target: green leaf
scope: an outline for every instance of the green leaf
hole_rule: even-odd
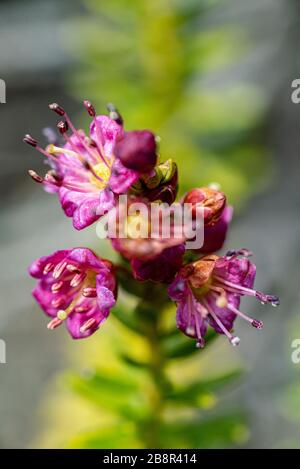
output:
[[[161,432],[161,439],[164,448],[209,448],[222,448],[229,447],[244,443],[248,437],[248,432],[245,423],[245,416],[239,412],[235,414],[227,415],[205,419],[204,421],[192,420],[182,423],[174,422],[162,425],[160,430]]]
[[[191,385],[178,389],[173,389],[172,391],[165,395],[165,398],[175,402],[187,403],[188,405],[192,405],[198,403],[200,395],[206,395],[224,388],[225,386],[230,384],[240,378],[242,374],[242,370],[238,369],[237,370],[233,370],[222,375],[213,378],[192,383]]]
[[[135,433],[136,433],[133,424],[120,422],[117,426],[105,427],[92,431],[80,434],[72,438],[68,445],[68,448],[95,449],[103,448],[104,449],[109,448],[113,449],[128,448],[135,448],[140,446]]]
[[[115,318],[116,317],[118,320],[120,322],[126,327],[132,331],[138,334],[144,334],[143,330],[138,323],[138,322],[131,311],[123,304],[125,303],[120,303],[122,304],[117,304],[111,311],[111,312]]]
[[[149,368],[149,364],[147,363],[140,362],[136,360],[125,353],[123,352],[119,354],[120,358],[128,365],[135,367],[133,368],[141,369],[145,369]]]
[[[108,376],[98,372],[90,377],[84,377],[72,374],[68,375],[67,380],[68,386],[78,395],[100,408],[109,410],[120,415],[124,418],[132,420],[137,420],[146,414],[146,402],[139,390],[138,386],[135,382],[117,377]]]
[[[163,342],[166,357],[170,359],[175,359],[188,357],[196,352],[201,354],[201,352],[196,346],[196,341],[187,337],[182,333],[178,330],[178,334],[172,333],[167,336]],[[205,336],[206,346],[213,340],[218,336],[211,328]]]

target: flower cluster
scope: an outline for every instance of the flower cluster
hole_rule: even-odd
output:
[[[73,220],[74,229],[80,230],[94,223],[112,210],[116,210],[118,223],[121,218],[119,202],[120,195],[126,195],[128,202],[125,213],[126,225],[125,237],[115,236],[110,239],[113,247],[130,265],[133,278],[138,282],[157,282],[167,289],[169,298],[177,304],[177,326],[185,334],[195,340],[198,347],[203,347],[208,326],[227,337],[232,345],[238,345],[239,339],[231,333],[235,319],[241,317],[258,329],[262,328],[262,322],[251,318],[239,309],[242,296],[254,296],[263,303],[280,304],[277,297],[262,293],[253,289],[256,267],[249,259],[251,253],[245,249],[229,252],[225,255],[214,254],[223,247],[233,211],[225,196],[217,187],[204,187],[192,189],[177,203],[178,175],[177,164],[170,159],[162,161],[158,152],[156,136],[148,130],[124,131],[122,117],[113,105],[108,105],[109,115],[96,115],[95,107],[88,101],[84,101],[84,105],[92,120],[88,134],[76,128],[63,108],[55,103],[48,106],[62,119],[57,123],[58,137],[48,128],[44,132],[50,142],[45,149],[32,137],[26,134],[24,140],[46,158],[50,168],[43,177],[30,169],[29,174],[34,181],[43,185],[46,191],[57,194],[64,213]],[[87,248],[65,249],[37,260],[30,266],[30,274],[39,281],[32,294],[44,311],[51,319],[47,328],[54,329],[65,322],[69,332],[73,338],[85,338],[94,333],[107,318],[116,301],[117,293],[117,267],[107,260],[101,258]],[[159,206],[188,205],[191,222],[197,229],[197,214],[201,211],[204,240],[200,248],[190,250],[189,235],[175,236],[175,224],[171,227],[169,237],[152,236],[151,219],[141,220],[147,235],[137,237],[132,234],[137,222],[136,217],[129,214],[130,207],[137,202],[142,202],[147,206],[154,204]],[[161,215],[158,221],[159,231],[163,220]]]

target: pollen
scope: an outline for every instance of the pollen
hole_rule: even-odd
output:
[[[101,179],[97,179],[94,175],[91,175],[91,179],[90,177],[91,182],[101,189],[105,188],[107,184],[110,177],[111,172],[109,167],[105,164],[105,163],[101,162],[93,166],[93,172]]]

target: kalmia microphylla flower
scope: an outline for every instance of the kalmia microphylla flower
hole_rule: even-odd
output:
[[[81,130],[76,129],[68,115],[62,107],[55,103],[50,105],[50,108],[63,118],[57,125],[59,131],[64,140],[63,145],[59,146],[51,144],[45,149],[39,147],[37,141],[29,135],[25,136],[24,141],[34,147],[47,158],[52,168],[43,178],[33,171],[29,171],[30,176],[36,181],[45,185],[46,191],[57,192],[63,209],[66,215],[73,218],[73,226],[79,230],[89,226],[114,206],[115,194],[126,193],[129,188],[139,178],[139,173],[125,167],[119,159],[115,157],[113,149],[117,141],[122,138],[124,133],[121,118],[116,110],[110,109],[110,114],[113,118],[103,115],[97,116],[95,110],[89,101],[85,101],[84,104],[89,114],[93,118],[88,136]]]
[[[74,227],[80,231],[107,213],[103,219],[108,231],[100,224],[110,239],[115,250],[130,262],[133,276],[139,282],[150,281],[169,285],[168,292],[171,299],[177,303],[177,325],[186,335],[195,339],[198,347],[204,347],[204,338],[209,325],[218,333],[227,336],[232,345],[237,345],[240,339],[232,334],[233,322],[239,316],[259,329],[263,327],[262,322],[250,317],[239,309],[242,296],[254,296],[263,303],[271,302],[275,306],[279,304],[279,298],[258,291],[253,288],[256,271],[255,265],[249,261],[250,252],[246,250],[230,251],[224,256],[214,255],[224,244],[233,211],[231,206],[227,205],[226,196],[215,186],[191,189],[177,204],[178,178],[177,164],[170,159],[161,163],[158,155],[155,135],[148,130],[125,132],[123,128],[123,119],[114,106],[108,105],[109,116],[97,115],[90,101],[84,101],[84,105],[92,120],[88,136],[83,130],[77,130],[65,110],[56,103],[49,106],[62,119],[57,123],[60,139],[48,127],[43,131],[49,142],[46,149],[41,148],[36,140],[29,135],[25,136],[24,141],[34,147],[47,158],[51,168],[43,178],[31,169],[28,174],[37,182],[43,184],[46,190],[57,194],[67,216],[72,217]],[[52,318],[48,325],[49,329],[54,329],[64,322],[73,338],[86,338],[97,330],[107,317],[116,300],[116,281],[112,264],[98,257],[86,247],[56,252],[52,255],[40,258],[31,265],[29,273],[39,281],[32,293],[45,313]]]
[[[202,348],[205,343],[204,338],[209,324],[217,333],[226,335],[232,345],[238,345],[240,339],[231,333],[234,321],[238,316],[249,322],[253,326],[259,329],[263,328],[263,323],[250,317],[239,309],[241,296],[254,296],[263,303],[271,302],[274,306],[280,305],[278,297],[262,293],[253,288],[256,271],[256,267],[248,258],[250,254],[246,249],[238,251],[232,251],[221,257],[214,255],[210,255],[183,267],[178,273],[168,290],[170,298],[177,303],[177,324],[180,330],[197,341],[197,346]]]
[[[70,250],[60,250],[48,256],[42,257],[31,264],[29,271],[31,275],[39,281],[33,292],[34,297],[46,314],[52,318],[48,325],[48,329],[54,329],[65,322],[69,332],[74,339],[85,338],[94,333],[106,319],[116,300],[116,282],[111,263],[98,257],[90,250],[86,248],[75,248]]]

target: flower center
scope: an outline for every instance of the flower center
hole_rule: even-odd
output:
[[[198,288],[193,287],[190,283],[190,287],[194,295],[197,300],[201,300],[210,290],[212,283],[212,279],[210,278],[205,284]]]
[[[91,184],[96,185],[99,189],[103,189],[106,187],[110,177],[111,171],[110,167],[108,167],[104,162],[100,162],[93,166],[93,171],[95,175],[91,174],[90,178]],[[99,179],[96,177],[98,175]]]

